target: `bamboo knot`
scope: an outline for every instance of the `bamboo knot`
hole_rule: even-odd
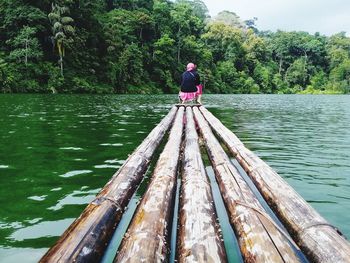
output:
[[[98,206],[101,205],[104,201],[108,201],[112,203],[117,209],[118,210],[123,211],[123,209],[121,205],[114,199],[110,197],[106,196],[102,196],[95,198],[91,203]]]
[[[250,209],[257,214],[261,215],[262,216],[266,219],[283,235],[289,242],[291,244],[296,248],[294,249],[300,250],[298,246],[286,231],[284,230],[279,226],[277,224],[266,212],[258,208],[252,206],[246,203],[242,202],[238,200],[235,200],[234,203],[235,205],[239,205],[247,208]]]
[[[340,236],[345,237],[345,236],[338,228],[331,224],[326,222],[315,222],[317,223],[312,223],[307,225],[303,228],[301,230],[299,235],[301,236],[306,233],[305,232],[311,228],[317,227],[320,226],[327,226],[335,230]]]

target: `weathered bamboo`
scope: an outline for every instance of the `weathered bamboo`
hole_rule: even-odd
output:
[[[151,182],[139,206],[121,245],[120,250],[113,262],[161,262],[165,261],[169,247],[166,241],[168,237],[168,231],[170,226],[172,206],[171,204],[174,199],[174,195],[176,187],[176,176],[182,138],[184,110],[182,106],[178,111],[175,121],[170,133],[169,140],[160,156],[153,174]]]
[[[216,214],[209,180],[206,174],[205,168],[202,160],[198,142],[198,136],[196,130],[191,107],[186,107],[186,129],[185,131],[186,137],[184,153],[184,163],[181,188],[180,210],[178,240],[178,262],[227,262],[224,246],[219,233],[219,227],[216,221]]]
[[[213,134],[209,126],[198,109],[194,108],[194,114],[201,133],[205,142],[209,157],[212,163],[222,196],[229,215],[230,223],[235,230],[243,257],[245,262],[299,262],[300,260],[296,255],[288,238],[276,225],[271,218],[264,210],[252,191],[232,163]],[[295,245],[294,250],[299,248]]]
[[[350,262],[350,246],[347,240],[317,212],[290,186],[268,165],[252,152],[246,148],[242,142],[227,128],[206,109],[202,107],[201,110],[205,118],[207,119],[211,126],[223,141],[253,181],[265,199],[286,227],[310,261],[317,262]]]
[[[82,213],[63,234],[56,244],[43,256],[40,262],[98,262],[101,258],[108,243],[113,233],[113,229],[117,226],[126,207],[132,195],[141,181],[151,159],[154,153],[172,122],[177,111],[177,107],[173,107],[166,117],[157,125],[142,143],[126,161],[96,197],[96,199],[89,204]]]

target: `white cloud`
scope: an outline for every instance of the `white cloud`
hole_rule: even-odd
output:
[[[343,31],[350,33],[350,1],[346,0],[261,0],[204,0],[210,12],[211,16],[215,16],[219,12],[223,10],[233,11],[244,20],[258,17],[257,25],[260,30],[270,30],[274,31],[278,29],[290,31],[306,31],[312,33],[319,32],[322,34],[331,35]]]

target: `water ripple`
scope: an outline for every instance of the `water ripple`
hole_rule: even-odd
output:
[[[77,191],[79,190],[74,191],[58,201],[56,205],[50,207],[46,209],[50,210],[57,211],[61,209],[65,206],[68,205],[87,204],[93,200],[100,189],[92,189],[94,190],[86,191]]]
[[[94,167],[98,169],[111,168],[115,169],[119,169],[121,167],[117,165],[103,164],[101,165],[95,165]]]
[[[8,258],[15,262],[34,261],[44,254],[49,244],[53,244],[57,238],[46,238],[60,235],[65,229],[81,212],[86,204],[93,200],[98,192],[146,136],[177,101],[177,95],[151,96],[126,96],[122,95],[94,96],[83,95],[79,96],[61,95],[57,96],[35,95],[5,95],[0,96],[0,137],[3,142],[0,148],[0,168],[2,215],[0,225],[0,257],[5,263]],[[326,219],[350,238],[350,215],[344,212],[350,209],[350,96],[240,95],[206,95],[202,96],[206,107],[243,141],[245,145],[257,154],[275,170],[305,199]]]
[[[47,196],[48,195],[44,195],[40,196],[32,196],[28,197],[28,199],[36,201],[44,201]]]
[[[61,150],[69,150],[78,151],[83,150],[83,148],[77,147],[60,147]]]
[[[123,144],[121,143],[103,143],[99,145],[104,146],[111,146],[116,147],[123,146]]]
[[[78,175],[91,173],[94,171],[88,170],[77,170],[73,171],[70,171],[64,174],[58,176],[66,178],[71,177]]]

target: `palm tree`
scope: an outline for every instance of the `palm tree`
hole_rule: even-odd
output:
[[[54,48],[57,47],[58,53],[60,58],[58,62],[60,66],[61,76],[64,77],[63,68],[64,67],[63,63],[63,59],[65,55],[65,50],[68,45],[73,42],[73,37],[75,30],[72,24],[75,21],[70,17],[66,15],[69,14],[69,8],[65,6],[61,6],[53,3],[52,6],[52,10],[48,17],[51,23],[52,27],[52,34],[53,32],[52,40]]]

